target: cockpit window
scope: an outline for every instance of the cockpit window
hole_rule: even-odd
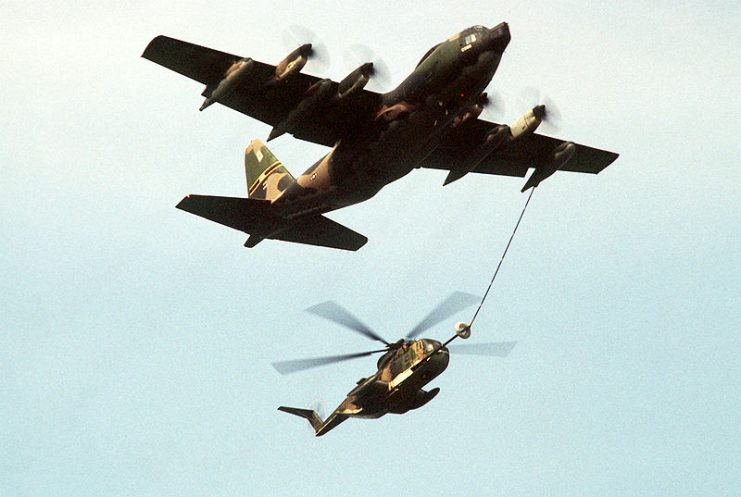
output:
[[[423,63],[440,45],[439,43],[428,50],[418,63],[416,67],[417,67]]]

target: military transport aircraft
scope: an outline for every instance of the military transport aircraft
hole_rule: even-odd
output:
[[[385,345],[384,349],[358,353],[272,363],[282,375],[327,364],[368,356],[375,353],[384,353],[377,362],[377,372],[368,378],[361,378],[340,405],[324,421],[312,410],[280,406],[279,410],[306,418],[314,429],[316,436],[321,436],[350,417],[367,418],[378,418],[388,413],[401,414],[423,406],[439,393],[439,387],[426,391],[422,388],[444,371],[448,365],[450,351],[463,354],[495,356],[507,356],[514,346],[515,342],[502,342],[459,345],[448,346],[457,336],[466,339],[470,337],[471,329],[466,323],[456,323],[454,336],[443,343],[430,339],[415,339],[418,335],[455,313],[480,301],[480,297],[456,291],[435,308],[403,338],[391,344],[345,309],[333,302],[327,302],[311,307],[307,311],[333,321],[369,338]]]
[[[273,126],[268,141],[287,132],[294,137],[330,147],[330,152],[295,179],[259,139],[252,141],[246,149],[245,162],[248,198],[188,195],[176,207],[249,234],[245,246],[252,247],[267,238],[357,251],[368,238],[325,217],[324,213],[370,199],[384,186],[408,174],[413,169],[419,167],[449,170],[445,185],[471,172],[524,177],[531,166],[535,169],[522,190],[534,187],[557,170],[598,173],[614,161],[618,154],[533,133],[548,114],[545,105],[537,105],[509,126],[478,119],[486,102],[485,89],[492,78],[511,37],[506,22],[490,29],[475,25],[430,48],[413,71],[396,89],[382,95],[363,88],[374,75],[373,63],[362,64],[339,83],[300,72],[314,53],[311,44],[301,45],[275,66],[163,36],[152,39],[142,56],[204,84],[202,110],[217,102]]]

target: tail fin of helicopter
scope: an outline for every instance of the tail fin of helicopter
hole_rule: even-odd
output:
[[[284,412],[285,412],[307,419],[315,431],[316,437],[321,436],[344,421],[349,416],[333,412],[324,422],[316,412],[316,411],[305,409],[281,406],[277,409]]]

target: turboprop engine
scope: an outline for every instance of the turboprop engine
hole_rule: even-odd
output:
[[[282,81],[300,72],[306,64],[313,53],[312,44],[310,43],[306,43],[289,53],[281,62],[276,65],[275,78],[268,83],[274,83]]]
[[[349,99],[364,87],[368,82],[373,70],[373,63],[366,63],[354,70],[338,84],[336,92],[332,80],[324,79],[317,82],[309,88],[300,103],[293,109],[289,113],[284,120],[277,124],[271,131],[268,141],[278,137],[287,132],[291,133],[301,124],[306,122],[317,112],[334,100]]]
[[[545,105],[538,105],[527,112],[517,120],[510,126],[511,135],[512,139],[516,139],[522,136],[533,133],[540,125],[543,121],[545,117]]]
[[[371,76],[374,72],[373,63],[369,62],[361,65],[342,80],[338,86],[338,97],[341,99],[347,98],[364,88],[369,81]]]
[[[202,111],[213,103],[227,96],[235,90],[250,74],[254,67],[254,63],[252,59],[248,58],[244,58],[236,62],[231,66],[227,70],[223,78],[213,90],[209,91],[209,86],[203,91],[206,98],[199,110]]]
[[[523,192],[532,187],[536,187],[545,179],[554,174],[557,170],[565,165],[573,156],[576,150],[576,145],[572,142],[564,142],[553,150],[550,160],[541,165],[537,165],[533,173],[524,186],[521,191]]]
[[[446,185],[461,178],[473,170],[485,159],[506,141],[511,139],[511,134],[509,126],[503,125],[497,125],[490,130],[485,136],[483,142],[476,151],[476,155],[469,160],[464,161],[457,166],[451,169],[443,184]]]
[[[329,101],[332,95],[333,85],[331,80],[327,79],[322,79],[313,85],[307,90],[306,95],[296,107],[290,111],[286,118],[275,126],[271,131],[268,138],[269,141],[297,128],[298,125],[304,122],[316,112],[317,108]]]

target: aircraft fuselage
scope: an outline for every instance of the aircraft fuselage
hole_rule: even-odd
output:
[[[350,136],[339,141],[330,152],[302,174],[273,203],[284,217],[292,218],[309,214],[318,214],[361,202],[370,198],[386,185],[406,175],[434,150],[455,118],[474,104],[494,76],[510,37],[507,23],[502,23],[490,29],[480,26],[471,27],[432,48],[415,69],[396,89],[382,96],[380,105],[373,119]]]
[[[422,339],[404,343],[401,349],[392,349],[378,360],[378,371],[373,376],[359,380],[356,387],[349,392],[346,399],[332,412],[316,431],[316,436],[322,436],[348,418],[353,417],[375,419],[390,413],[401,414],[423,406],[438,394],[439,388],[428,391],[423,390],[424,386],[445,371],[449,362],[449,351],[436,340]]]

